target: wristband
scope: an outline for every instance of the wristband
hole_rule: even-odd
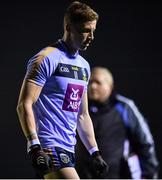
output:
[[[34,139],[27,142],[27,152],[31,151],[30,150],[30,147],[37,144],[41,144],[40,143],[39,139]]]
[[[94,147],[88,150],[91,156],[95,151],[99,151],[98,147]]]
[[[40,143],[39,139],[35,139],[28,141],[28,143],[29,147],[36,144],[40,144]]]

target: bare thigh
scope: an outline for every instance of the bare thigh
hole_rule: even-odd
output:
[[[76,168],[70,167],[66,167],[64,168],[63,168],[55,172],[51,172],[45,175],[44,178],[47,179],[80,179],[75,169]]]

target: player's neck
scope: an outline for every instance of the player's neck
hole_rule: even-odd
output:
[[[74,48],[73,43],[72,44],[71,39],[63,37],[62,39],[65,43],[67,47],[69,53],[72,55],[76,54],[78,50],[77,48]]]

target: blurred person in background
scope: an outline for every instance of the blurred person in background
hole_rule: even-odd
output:
[[[107,68],[101,67],[94,67],[91,73],[91,77],[89,83],[88,93],[89,103],[89,110],[90,114],[94,127],[95,134],[98,145],[104,159],[110,166],[109,171],[103,176],[98,176],[91,162],[91,158],[83,146],[81,142],[78,137],[78,143],[76,147],[76,168],[80,177],[84,179],[84,178],[95,179],[102,178],[111,179],[119,179],[123,178],[138,179],[144,178],[149,179],[153,179],[158,177],[158,170],[159,164],[156,156],[155,149],[154,141],[148,125],[146,120],[139,110],[135,104],[133,100],[123,96],[115,92],[114,87],[114,82],[112,74]]]

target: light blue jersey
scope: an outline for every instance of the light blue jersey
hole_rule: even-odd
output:
[[[34,104],[33,109],[36,121],[37,127],[38,136],[41,144],[43,148],[51,147],[54,146],[61,147],[71,152],[74,152],[74,147],[76,143],[76,129],[79,109],[82,97],[84,93],[87,89],[87,86],[90,74],[90,70],[88,62],[82,57],[77,52],[74,56],[70,56],[67,52],[66,46],[63,41],[59,40],[55,47],[48,47],[44,49],[37,54],[32,58],[29,61],[27,69],[26,80],[27,80],[36,84],[43,87],[40,95],[36,103]]]

